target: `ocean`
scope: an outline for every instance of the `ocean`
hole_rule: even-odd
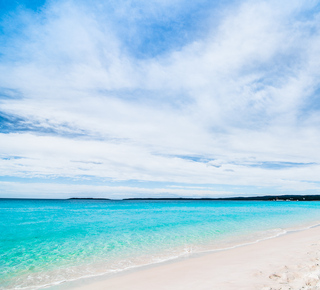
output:
[[[230,248],[283,234],[291,230],[300,230],[320,223],[320,202],[230,201],[189,201],[185,200],[175,201],[151,201],[67,200],[16,200],[2,199],[0,203],[0,289],[38,289],[81,278],[114,273],[132,268],[175,259],[198,253]]]

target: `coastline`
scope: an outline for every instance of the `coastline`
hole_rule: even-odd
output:
[[[320,272],[320,226],[296,231],[289,231],[285,234],[275,237],[262,240],[223,250],[198,254],[170,261],[137,268],[110,275],[80,279],[55,286],[45,289],[79,289],[83,290],[96,289],[198,289],[300,289],[315,289],[316,286],[320,286],[319,278]]]

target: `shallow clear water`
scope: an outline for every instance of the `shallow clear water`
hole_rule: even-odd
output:
[[[163,261],[191,253],[229,247],[284,233],[285,229],[315,224],[320,220],[320,202],[278,202],[256,201],[109,201],[87,200],[0,200],[0,289],[34,288],[79,278],[117,271],[132,267]]]

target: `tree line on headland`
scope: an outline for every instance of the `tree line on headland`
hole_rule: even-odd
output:
[[[209,201],[213,201],[218,200],[216,201],[226,200],[233,201],[231,200],[238,201],[320,201],[320,195],[283,195],[279,196],[261,196],[241,197],[237,197],[215,198],[182,198],[184,197],[178,198],[131,198],[121,199],[123,200],[127,200],[132,201],[137,200],[148,200],[153,201],[151,200],[157,201],[166,200],[170,201],[171,200],[177,201],[182,200],[193,200],[198,201],[196,200],[204,201],[208,200]],[[70,200],[111,200],[113,199],[103,198],[78,198],[74,197],[76,198],[70,198]]]

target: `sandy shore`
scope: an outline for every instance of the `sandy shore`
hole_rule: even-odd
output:
[[[59,286],[59,288],[88,290],[95,289],[113,289],[122,290],[137,289],[142,290],[185,289],[227,289],[320,289],[320,226],[302,231],[289,233],[285,235],[232,249],[195,256],[169,263],[165,263],[126,272],[109,277],[90,280],[79,280],[75,282]]]

